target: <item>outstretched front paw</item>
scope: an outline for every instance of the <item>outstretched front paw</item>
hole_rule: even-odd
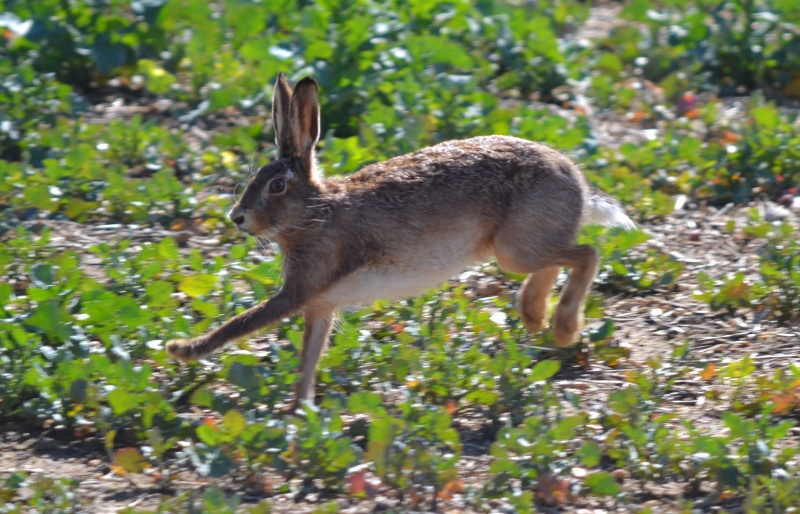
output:
[[[179,339],[169,341],[166,345],[166,350],[169,355],[178,360],[189,361],[198,359],[200,356],[196,350],[197,345],[195,344],[194,340]]]

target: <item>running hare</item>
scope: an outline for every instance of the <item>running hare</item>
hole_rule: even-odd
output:
[[[489,136],[446,142],[366,167],[347,178],[325,179],[315,163],[315,149],[320,133],[318,86],[312,78],[302,79],[292,91],[284,74],[279,74],[275,87],[272,112],[279,158],[256,172],[229,217],[241,232],[277,241],[284,255],[284,285],[273,298],[239,315],[209,333],[190,340],[170,340],[166,348],[173,357],[189,360],[205,356],[227,343],[297,313],[305,315],[300,372],[294,405],[313,397],[315,369],[330,332],[335,313],[340,307],[368,303],[377,299],[409,297],[441,283],[468,267],[495,256],[501,267],[511,272],[530,275],[520,291],[520,309],[526,328],[535,333],[543,327],[547,316],[548,296],[562,266],[572,270],[554,314],[554,335],[557,346],[573,345],[580,330],[582,301],[598,269],[598,253],[593,247],[574,243],[580,225],[595,223],[631,228],[635,226],[614,199],[590,190],[578,168],[566,156],[541,144],[507,136]]]

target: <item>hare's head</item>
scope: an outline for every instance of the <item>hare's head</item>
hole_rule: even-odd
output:
[[[239,201],[230,212],[229,216],[238,229],[251,235],[274,238],[293,225],[319,191],[315,177],[316,169],[314,149],[319,138],[320,124],[318,90],[316,82],[308,77],[297,83],[293,93],[284,74],[279,73],[275,86],[272,115],[278,149],[278,159],[259,169],[251,178]]]

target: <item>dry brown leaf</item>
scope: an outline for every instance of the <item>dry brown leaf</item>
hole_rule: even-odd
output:
[[[716,373],[716,365],[713,363],[708,363],[704,369],[700,374],[700,375],[703,380],[710,381],[715,377]]]

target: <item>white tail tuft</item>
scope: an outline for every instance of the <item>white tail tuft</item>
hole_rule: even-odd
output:
[[[620,227],[628,231],[636,228],[636,224],[628,217],[623,209],[614,198],[598,192],[592,192],[588,200],[581,224],[596,224],[610,226]]]

